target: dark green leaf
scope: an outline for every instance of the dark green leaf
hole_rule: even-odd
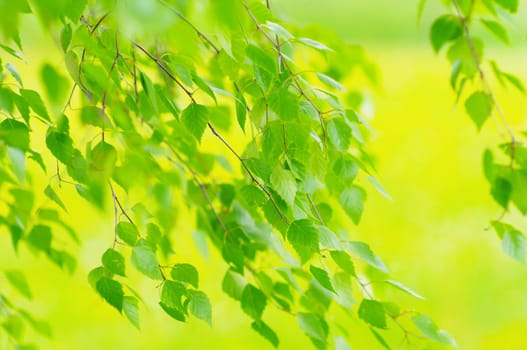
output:
[[[278,347],[279,343],[279,341],[278,337],[274,331],[266,324],[262,321],[261,320],[257,321],[254,321],[251,325],[251,327],[263,337],[269,341],[274,347]]]
[[[163,284],[161,295],[161,302],[166,306],[175,309],[179,310],[183,310],[183,305],[181,299],[183,296],[187,294],[187,290],[185,286],[181,283],[175,281],[167,280]]]
[[[96,290],[103,298],[107,302],[114,307],[121,313],[123,306],[124,293],[122,287],[120,283],[107,277],[103,276],[96,283]]]
[[[243,311],[252,318],[256,320],[260,319],[262,315],[267,303],[267,299],[264,293],[259,289],[251,284],[247,284],[243,290],[241,297],[241,306]]]
[[[430,33],[430,40],[435,51],[438,52],[444,44],[457,38],[462,34],[462,26],[459,18],[453,15],[447,14],[448,15],[443,15],[437,18],[432,25]]]
[[[23,123],[10,118],[3,120],[0,124],[0,140],[4,141],[8,146],[14,147],[18,148],[22,150],[27,150],[29,147],[29,130],[27,126]]]

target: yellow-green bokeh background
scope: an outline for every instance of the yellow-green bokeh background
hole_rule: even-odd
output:
[[[370,188],[365,214],[359,228],[353,230],[357,238],[368,242],[387,263],[394,278],[403,281],[428,299],[420,301],[395,292],[392,296],[403,304],[427,313],[454,336],[463,350],[527,349],[527,269],[503,254],[497,237],[487,223],[501,212],[490,196],[489,188],[483,176],[481,162],[483,150],[503,141],[491,120],[479,134],[461,107],[453,105],[455,98],[449,87],[449,64],[443,56],[434,55],[426,40],[431,18],[440,14],[439,4],[426,7],[421,24],[416,21],[417,1],[369,0],[285,0],[273,6],[292,22],[302,24],[318,23],[337,31],[345,40],[364,46],[381,70],[380,88],[373,90],[374,117],[371,121],[375,131],[369,148],[377,160],[379,179],[394,199],[390,202]],[[157,290],[150,281],[140,282],[138,289],[151,299],[141,313],[142,331],[137,331],[93,292],[87,283],[86,274],[94,266],[111,239],[112,213],[100,214],[80,201],[73,210],[71,223],[80,229],[84,242],[80,250],[80,266],[75,276],[68,276],[42,258],[33,258],[24,248],[17,259],[11,251],[7,234],[0,236],[0,267],[29,269],[35,302],[25,304],[37,315],[49,320],[54,331],[54,340],[37,340],[45,349],[271,349],[270,345],[250,329],[250,319],[241,312],[238,305],[221,292],[221,280],[225,267],[214,250],[206,260],[192,244],[190,230],[183,225],[181,235],[187,235],[190,247],[176,247],[179,259],[197,264],[201,274],[201,286],[212,298],[214,323],[212,329],[196,319],[184,324],[170,320],[155,305]],[[526,79],[525,17],[510,19],[512,46],[501,45],[489,37],[486,55],[500,61],[503,69]],[[268,308],[265,316],[276,329],[282,343],[281,349],[310,348],[309,342],[298,328],[293,318]],[[494,84],[497,97],[515,130],[524,130],[527,110],[527,99],[516,92],[507,92]],[[380,349],[364,326],[358,320],[347,320],[345,324],[354,350]],[[60,51],[53,47],[36,55],[57,65],[63,60]],[[36,74],[28,64],[25,74],[28,84],[38,87],[38,78],[32,84],[28,74]],[[527,226],[523,218],[515,217],[515,223],[524,230]],[[400,344],[400,336],[395,336],[395,350]],[[34,33],[36,37],[45,38],[46,33]]]

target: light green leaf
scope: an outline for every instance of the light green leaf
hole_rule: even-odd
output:
[[[187,264],[177,264],[172,267],[171,276],[174,280],[187,283],[191,285],[196,288],[198,288],[199,275],[197,269],[193,265]]]
[[[60,198],[50,185],[49,185],[45,188],[44,193],[45,195],[60,206],[63,210],[67,212],[67,210],[64,204]]]
[[[330,252],[330,254],[332,258],[339,267],[347,273],[353,276],[356,276],[354,265],[348,253],[341,251],[340,251],[335,250]]]
[[[320,80],[327,85],[335,89],[343,92],[346,91],[345,87],[336,80],[333,78],[329,76],[322,73],[317,72],[317,75]]]
[[[270,179],[271,184],[278,194],[291,206],[293,207],[297,189],[296,181],[293,175],[290,171],[286,170],[281,167],[276,167],[271,174]]]
[[[251,284],[247,284],[243,290],[241,297],[241,306],[243,311],[252,318],[256,320],[260,320],[267,303],[267,299],[264,293],[259,289]]]
[[[128,320],[140,331],[139,311],[137,298],[133,296],[125,296],[123,299],[123,311]]]
[[[200,141],[203,134],[207,125],[209,117],[209,113],[207,107],[196,103],[191,103],[187,108],[183,110],[181,117],[182,122],[190,133],[199,141]]]
[[[12,286],[25,297],[28,299],[32,299],[32,293],[26,278],[23,272],[19,270],[5,270],[4,273],[7,279]]]
[[[385,329],[387,326],[386,321],[386,317],[383,305],[379,302],[374,300],[368,299],[363,299],[359,307],[358,314],[359,318],[360,318],[371,325],[378,328]]]
[[[518,9],[519,1],[520,0],[494,0],[496,3],[505,9],[512,13],[516,13]]]
[[[104,300],[114,307],[121,313],[123,306],[124,293],[122,287],[120,283],[105,276],[102,276],[96,283],[96,289],[98,293],[102,296]]]
[[[486,93],[482,91],[477,91],[470,95],[465,102],[465,107],[467,112],[476,125],[479,130],[491,114],[492,104],[492,100],[490,96]]]
[[[409,294],[419,299],[425,300],[425,298],[408,287],[401,283],[397,281],[393,280],[386,280],[385,282]]]
[[[239,274],[229,269],[225,274],[224,278],[222,282],[222,290],[228,295],[232,298],[236,300],[240,300],[243,291],[247,283],[243,277]]]
[[[334,339],[335,346],[335,350],[352,350],[348,343],[347,342],[344,337],[340,336],[335,336]]]
[[[501,239],[502,241],[502,250],[508,255],[517,261],[523,264],[525,263],[525,257],[527,248],[527,244],[525,236],[518,230],[512,226],[498,221],[493,221],[491,224]]]
[[[161,294],[161,303],[166,306],[170,308],[178,310],[183,312],[183,305],[181,299],[184,295],[187,295],[187,289],[182,283],[174,281],[168,280],[163,283]]]
[[[352,137],[352,131],[347,123],[341,118],[334,118],[329,121],[326,126],[329,140],[333,147],[340,151],[347,151],[350,146]]]
[[[102,263],[105,268],[111,272],[118,275],[125,276],[125,262],[124,258],[120,253],[113,249],[109,247],[105,252],[102,257]]]
[[[371,266],[374,267],[383,272],[388,273],[388,270],[381,258],[374,254],[369,245],[363,242],[357,241],[352,241],[347,243],[347,246],[350,251],[357,256],[362,260],[367,263]]]
[[[506,30],[499,22],[492,20],[481,19],[481,21],[485,28],[487,29],[499,39],[503,42],[507,44],[509,43],[509,38]]]
[[[210,302],[206,294],[200,291],[191,290],[189,293],[190,302],[189,303],[189,309],[192,314],[196,317],[202,320],[211,325],[212,321],[212,307]]]
[[[414,316],[411,318],[413,322],[422,334],[426,337],[432,340],[445,345],[457,346],[455,341],[446,331],[438,329],[437,325],[435,324],[429,316],[422,314]]]
[[[319,235],[317,230],[311,220],[305,219],[293,221],[287,230],[287,240],[289,241],[300,257],[302,263],[307,262],[312,255],[319,250]]]
[[[298,38],[297,41],[305,45],[316,49],[322,51],[335,51],[324,44],[312,39],[306,38]]]
[[[23,123],[10,118],[7,118],[0,122],[0,139],[4,142],[9,146],[17,148],[23,150],[27,150],[29,147],[29,130],[27,126]]]
[[[370,327],[370,331],[371,331],[378,342],[386,349],[391,350],[391,348],[388,344],[386,340],[382,337],[380,333],[374,329],[375,328]]]
[[[320,283],[321,286],[330,291],[334,293],[336,293],[336,292],[332,285],[329,275],[326,270],[324,270],[315,266],[311,265],[310,267],[310,271],[311,273],[314,277],[316,281]]]
[[[117,236],[129,245],[134,246],[137,242],[138,236],[139,234],[137,229],[136,226],[129,222],[128,222],[123,221],[119,222],[116,228]]]
[[[155,252],[146,246],[134,246],[132,250],[131,259],[132,265],[140,272],[152,279],[159,280],[163,279],[161,274],[158,261]]]
[[[31,108],[34,112],[45,120],[49,122],[51,121],[46,108],[42,99],[36,91],[32,90],[25,89],[21,89],[20,92],[21,96],[25,99]]]
[[[318,315],[310,313],[297,313],[297,319],[298,323],[301,329],[310,337],[325,343],[328,335],[328,327],[326,323]]]
[[[364,203],[366,199],[366,192],[361,188],[357,186],[352,186],[343,190],[339,198],[340,203],[342,207],[346,213],[352,220],[357,225],[360,221],[364,207]]]

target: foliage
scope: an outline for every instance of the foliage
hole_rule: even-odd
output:
[[[133,273],[141,274],[159,288],[159,309],[175,321],[185,322],[191,316],[214,326],[214,308],[202,284],[200,271],[189,261],[183,261],[177,255],[181,221],[191,221],[194,230],[208,239],[228,266],[223,277],[216,278],[226,295],[237,301],[255,331],[277,348],[282,335],[266,316],[266,308],[276,308],[291,316],[317,349],[347,349],[353,340],[334,316],[339,311],[366,324],[381,347],[392,348],[384,334],[392,329],[424,346],[455,345],[455,341],[428,316],[376,297],[376,290],[394,288],[417,298],[421,296],[400,282],[391,279],[387,266],[366,242],[357,241],[350,232],[360,221],[369,189],[375,189],[387,195],[374,177],[376,171],[366,149],[370,127],[361,115],[362,91],[348,90],[345,81],[363,74],[372,86],[378,83],[375,66],[360,47],[347,44],[327,32],[296,27],[279,19],[267,1],[192,1],[136,0],[119,3],[107,0],[73,1],[16,0],[0,3],[3,36],[0,71],[0,190],[4,199],[0,214],[0,225],[10,235],[13,250],[25,249],[45,257],[70,274],[76,269],[75,245],[84,244],[80,228],[67,224],[72,202],[66,199],[73,193],[102,211],[113,211],[114,223],[108,225],[108,245],[100,250],[100,266],[94,266],[86,278],[96,294],[139,329],[141,308],[146,301],[135,291]],[[431,42],[436,51],[449,44],[453,87],[460,97],[467,83],[481,78],[484,89],[475,89],[464,101],[468,113],[480,129],[498,107],[481,68],[482,43],[471,36],[473,1],[453,2],[455,13],[443,15],[431,26]],[[31,348],[31,339],[23,333],[28,326],[44,336],[51,336],[51,328],[17,304],[17,297],[32,299],[31,282],[21,270],[6,270],[5,279],[13,288],[0,291],[0,323],[13,348]],[[40,68],[43,92],[27,88],[18,67],[25,62],[24,27],[19,26],[20,16],[35,16],[64,52],[64,68],[46,64]],[[522,147],[511,132],[511,141],[501,147],[511,160],[511,166],[498,165],[488,151],[485,156],[485,173],[492,185],[492,196],[506,209],[511,201],[524,215],[527,209],[521,190],[524,177]],[[493,223],[507,253],[522,261],[526,248],[522,232],[498,220]],[[495,19],[481,18],[481,25],[505,43],[509,39],[499,20],[497,6],[513,13],[517,8],[516,1],[481,1]],[[519,79],[490,62],[498,81],[525,91]],[[503,126],[509,130],[504,117],[500,117]]]
[[[503,221],[507,213],[516,211],[523,215],[527,213],[527,198],[525,190],[527,186],[527,165],[525,158],[527,149],[524,144],[524,135],[513,130],[495,95],[489,75],[491,70],[497,82],[504,87],[509,87],[524,95],[526,91],[522,81],[515,75],[502,69],[496,61],[484,58],[484,42],[472,34],[475,26],[480,25],[503,44],[509,44],[508,30],[502,23],[507,17],[518,12],[519,0],[488,0],[482,1],[452,0],[445,3],[450,13],[439,16],[431,26],[430,39],[432,45],[437,52],[444,46],[448,46],[446,54],[452,66],[450,80],[450,85],[455,92],[458,100],[464,100],[465,111],[480,130],[491,117],[506,141],[498,145],[499,155],[495,150],[487,149],[483,156],[483,168],[485,176],[490,185],[490,192],[494,200],[503,209],[503,213],[491,223],[502,242],[503,251],[520,263],[525,263],[525,234]]]

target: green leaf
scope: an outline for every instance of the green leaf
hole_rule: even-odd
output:
[[[317,77],[325,84],[335,89],[343,92],[346,91],[345,87],[336,80],[333,78],[329,76],[319,72],[317,72]]]
[[[222,283],[222,290],[228,295],[232,298],[236,300],[240,300],[243,291],[247,283],[243,277],[239,274],[229,269],[225,274]]]
[[[32,299],[32,293],[26,278],[23,272],[19,270],[5,270],[4,273],[7,279],[12,286],[25,297],[28,299]]]
[[[125,296],[123,299],[123,311],[128,320],[140,331],[139,311],[137,298],[133,296]]]
[[[187,289],[182,283],[174,281],[168,280],[163,283],[161,295],[161,300],[162,304],[170,308],[178,310],[183,311],[183,305],[181,300],[182,296],[187,295]]]
[[[23,87],[23,82],[19,73],[15,66],[12,63],[8,62],[5,66],[18,83],[20,87]]]
[[[254,321],[251,325],[251,327],[263,337],[269,341],[275,348],[277,348],[279,344],[279,340],[277,335],[276,334],[267,324],[260,320],[258,321]]]
[[[172,267],[171,276],[174,280],[187,283],[191,285],[196,288],[198,288],[199,275],[197,269],[193,265],[187,264],[177,264]]]
[[[31,230],[27,238],[26,237],[27,242],[37,249],[42,251],[46,253],[50,253],[51,247],[52,235],[50,227],[45,225],[35,225]]]
[[[300,257],[302,263],[307,262],[315,252],[318,252],[319,248],[319,234],[316,228],[313,224],[311,220],[305,219],[293,221],[287,230],[287,239],[291,244]]]
[[[507,209],[509,201],[511,197],[512,190],[512,184],[505,178],[501,177],[497,177],[492,181],[491,193],[496,202],[501,205],[505,209]]]
[[[385,282],[409,294],[419,299],[425,300],[425,298],[408,287],[401,283],[397,281],[393,280],[386,280]]]
[[[242,93],[238,92],[236,94],[236,100],[235,104],[236,108],[236,115],[238,123],[241,129],[245,132],[245,125],[247,113],[247,103]]]
[[[371,331],[378,342],[386,349],[391,350],[391,348],[386,341],[380,334],[380,333],[373,328],[370,327],[370,331]]]
[[[328,335],[328,327],[323,320],[318,315],[311,313],[297,313],[297,319],[298,323],[301,329],[310,337],[325,343]]]
[[[62,29],[60,35],[60,40],[61,46],[64,52],[65,53],[66,53],[72,38],[72,29],[70,24],[66,23]]]
[[[137,242],[138,236],[139,234],[137,229],[136,226],[129,222],[126,222],[122,221],[120,222],[119,222],[116,228],[116,232],[118,237],[126,243],[131,246],[134,246]]]
[[[315,266],[311,265],[310,267],[310,271],[312,275],[313,275],[317,282],[319,282],[321,286],[330,291],[334,293],[336,293],[336,292],[332,285],[329,275],[326,270],[321,269]]]
[[[503,42],[507,44],[509,43],[509,38],[506,30],[499,22],[491,20],[481,19],[481,21],[485,28],[486,28],[499,39]]]
[[[476,125],[479,130],[491,114],[492,99],[488,94],[482,91],[477,91],[470,95],[465,102],[465,107],[467,112]]]
[[[247,56],[255,65],[260,67],[266,71],[275,75],[277,69],[277,65],[272,57],[260,48],[254,45],[249,44],[246,49]]]
[[[330,252],[331,257],[340,268],[349,274],[353,276],[356,276],[354,265],[348,253],[341,251],[340,251],[335,250]]]
[[[192,314],[196,317],[202,320],[211,325],[212,321],[212,307],[210,302],[206,294],[200,291],[191,290],[189,293],[190,302],[189,303],[189,309]]]
[[[453,15],[447,14],[439,17],[435,20],[431,27],[430,36],[430,40],[433,47],[436,52],[438,52],[444,44],[457,38],[462,35],[462,26],[459,18]]]
[[[67,210],[64,204],[60,198],[50,185],[49,185],[45,188],[44,193],[45,195],[60,206],[63,210],[67,212]]]
[[[343,190],[340,195],[339,200],[342,207],[346,213],[352,220],[357,225],[360,221],[364,207],[364,203],[366,199],[366,192],[360,187],[356,186],[352,186]]]
[[[282,88],[277,90],[268,96],[268,100],[269,106],[277,115],[281,120],[288,121],[294,120],[298,117],[299,106],[298,99],[290,92],[286,88]]]
[[[526,239],[524,235],[518,230],[512,226],[498,221],[493,221],[491,224],[501,239],[502,241],[502,250],[508,255],[517,261],[523,264],[525,263],[525,257],[527,248],[526,243]]]
[[[322,43],[312,39],[306,38],[298,38],[297,41],[307,46],[311,47],[320,51],[334,51],[334,50]]]
[[[505,9],[512,13],[516,13],[518,9],[519,1],[517,0],[494,0],[496,3]]]
[[[121,313],[123,306],[124,293],[122,287],[120,283],[105,276],[102,276],[96,283],[96,289],[98,293],[102,296],[104,300],[114,307]]]
[[[262,315],[267,303],[267,299],[264,293],[259,289],[251,284],[247,284],[243,290],[241,297],[241,306],[243,311],[252,318],[256,320],[260,319]]]
[[[373,300],[367,299],[363,299],[359,307],[358,314],[359,318],[360,318],[371,325],[378,328],[385,329],[387,326],[386,321],[386,317],[383,306],[380,302]]]
[[[173,308],[170,307],[161,302],[159,304],[164,311],[171,317],[181,322],[185,322],[186,318],[185,313],[180,310]]]
[[[352,350],[348,343],[347,342],[344,337],[340,336],[335,336],[334,339],[335,346],[335,350]]]
[[[352,132],[350,128],[343,118],[335,118],[330,120],[327,124],[327,128],[328,138],[331,144],[335,148],[340,151],[346,152],[351,145]]]
[[[25,150],[29,149],[29,130],[27,126],[23,123],[10,118],[3,120],[0,124],[0,139],[4,142],[9,146]]]
[[[131,259],[132,265],[140,272],[151,279],[160,280],[162,279],[162,275],[161,275],[158,261],[155,252],[146,246],[134,246],[132,250]]]
[[[270,179],[271,184],[273,188],[280,196],[283,199],[291,206],[293,207],[297,189],[296,181],[293,175],[290,171],[286,170],[281,167],[277,167],[271,174]]]
[[[371,266],[383,272],[388,273],[388,270],[381,258],[374,254],[369,245],[363,242],[357,241],[350,241],[352,242],[347,242],[347,246],[350,251],[357,256],[362,260],[367,263]]]
[[[46,108],[42,99],[37,92],[33,90],[21,89],[20,92],[21,96],[25,99],[31,108],[34,112],[45,120],[49,122],[51,121]]]
[[[191,103],[187,108],[183,110],[181,117],[183,123],[189,132],[199,141],[200,141],[208,122],[209,114],[207,107],[195,103]]]
[[[438,329],[436,325],[429,316],[422,314],[411,317],[411,319],[415,325],[424,336],[430,339],[439,343],[447,345],[456,346],[456,342],[446,331]]]
[[[109,271],[113,273],[118,275],[125,276],[125,262],[124,258],[120,253],[113,249],[109,247],[105,252],[102,257],[102,263],[105,268]]]

